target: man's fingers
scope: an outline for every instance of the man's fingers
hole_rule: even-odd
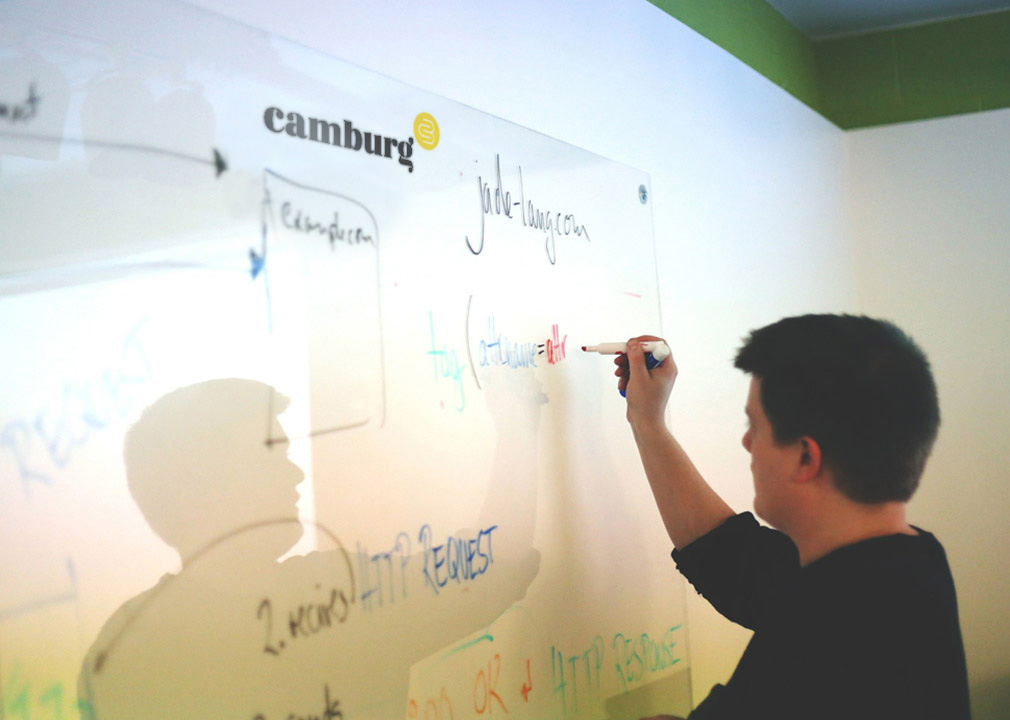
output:
[[[632,338],[627,343],[627,358],[631,378],[647,373],[644,356],[644,352],[642,349],[638,338]]]

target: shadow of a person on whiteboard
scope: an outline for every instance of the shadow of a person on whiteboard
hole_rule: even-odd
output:
[[[285,438],[277,417],[288,403],[270,387],[252,380],[214,380],[175,390],[152,404],[125,437],[124,457],[130,491],[152,530],[179,552],[182,568],[122,605],[105,624],[83,661],[78,692],[96,720],[239,718],[251,720],[294,717],[381,718],[404,716],[410,665],[490,622],[523,596],[539,569],[539,554],[528,545],[518,561],[495,555],[493,568],[473,589],[449,586],[432,593],[421,579],[431,559],[415,553],[389,562],[388,573],[403,577],[403,594],[381,612],[364,612],[356,570],[372,559],[351,555],[334,531],[317,524],[319,551],[280,560],[300,539],[304,529],[297,512],[298,490],[305,473],[287,457],[287,444],[263,440]],[[464,546],[489,556],[491,549],[459,532]]]

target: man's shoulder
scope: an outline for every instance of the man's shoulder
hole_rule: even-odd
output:
[[[946,555],[940,542],[930,533],[916,528],[917,535],[894,534],[869,539],[841,547],[805,568],[804,575],[813,586],[820,582],[832,584],[869,584],[882,589],[891,588],[896,591],[919,592],[929,587],[938,588],[954,587]]]
[[[797,602],[802,606],[820,608],[819,618],[828,622],[841,643],[848,639],[871,638],[877,643],[896,643],[906,648],[920,647],[927,636],[938,642],[938,632],[948,636],[942,642],[960,643],[956,590],[943,548],[933,535],[922,531],[917,535],[891,535],[861,542],[840,549],[804,569]]]

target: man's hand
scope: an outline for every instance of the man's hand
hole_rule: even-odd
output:
[[[627,419],[633,426],[639,423],[655,423],[659,425],[665,425],[665,409],[677,375],[677,367],[672,356],[667,357],[661,364],[649,371],[645,363],[645,354],[640,343],[644,341],[663,341],[656,336],[640,336],[627,340],[627,353],[618,355],[614,361],[617,366],[615,374],[618,378],[618,389],[624,393],[627,399]]]

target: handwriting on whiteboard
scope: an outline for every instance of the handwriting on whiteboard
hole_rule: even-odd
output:
[[[456,399],[455,408],[458,412],[462,412],[466,407],[465,392],[463,381],[463,367],[455,350],[450,348],[446,345],[439,346],[436,341],[434,317],[433,313],[428,311],[431,347],[427,352],[432,357],[434,368],[434,375],[437,383],[440,379],[450,381],[454,387]]]
[[[319,634],[346,622],[350,609],[350,605],[344,590],[338,587],[328,587],[324,589],[321,584],[316,584],[316,591],[320,594],[318,598],[312,598],[287,609],[286,634],[283,630],[276,634],[274,630],[274,604],[270,598],[264,598],[258,606],[256,617],[264,623],[265,641],[263,647],[264,652],[273,655],[279,655],[288,646],[288,640],[295,641]]]
[[[574,214],[545,210],[535,204],[533,200],[526,200],[521,166],[517,166],[519,200],[513,200],[513,193],[504,186],[501,170],[500,155],[496,154],[494,188],[480,175],[477,179],[481,209],[479,242],[475,245],[471,243],[469,236],[465,236],[465,241],[468,248],[475,256],[483,252],[485,244],[485,217],[491,215],[512,220],[517,216],[522,220],[522,227],[541,232],[544,238],[544,249],[551,265],[557,264],[556,242],[557,236],[572,236],[583,237],[589,242],[590,237],[585,225],[578,222]]]
[[[514,369],[521,368],[537,367],[536,358],[542,348],[537,341],[518,342],[510,340],[509,336],[498,332],[495,317],[491,315],[488,319],[486,338],[481,339],[479,346],[478,362],[481,367],[504,365]]]
[[[419,539],[423,547],[424,561],[423,573],[426,585],[436,594],[452,580],[458,584],[475,579],[487,572],[494,561],[492,546],[492,532],[498,528],[494,525],[480,530],[476,538],[469,538],[449,536],[444,544],[433,545],[433,534],[430,526],[426,525],[421,528]]]
[[[145,352],[140,333],[145,321],[139,321],[125,336],[117,357],[110,359],[100,374],[85,379],[65,380],[58,395],[30,418],[16,418],[6,423],[0,431],[0,447],[13,457],[26,495],[30,494],[32,482],[53,486],[57,471],[66,468],[77,450],[84,445],[97,433],[107,430],[115,421],[124,419],[136,405],[135,388],[152,380],[152,369]]]
[[[93,720],[97,717],[89,699],[76,699],[77,691],[72,688],[68,691],[63,682],[53,676],[34,686],[31,678],[25,676],[22,663],[16,659],[13,664],[13,670],[6,673],[3,682],[4,694],[0,699],[3,703],[0,707],[0,716],[24,718],[40,717],[47,718],[63,718],[78,713],[81,720]]]
[[[374,240],[368,229],[353,225],[349,227],[341,223],[339,212],[334,211],[331,219],[315,219],[309,213],[295,206],[290,202],[284,202],[281,206],[281,220],[286,228],[293,231],[309,235],[319,235],[327,238],[333,250],[338,242],[351,245],[366,244],[374,244]]]
[[[576,649],[552,645],[548,654],[545,647],[540,653],[517,652],[507,639],[503,644],[493,633],[493,627],[477,640],[469,640],[444,656],[466,653],[460,662],[450,665],[435,664],[419,676],[408,704],[408,718],[412,720],[448,720],[455,717],[472,717],[469,707],[478,715],[529,717],[528,702],[544,693],[550,694],[554,712],[550,717],[564,717],[581,713],[616,693],[628,693],[640,688],[681,662],[678,648],[682,625],[667,628],[661,635],[615,633],[610,643],[601,634]]]
[[[683,627],[678,625],[668,629],[658,641],[646,633],[628,636],[618,633],[613,636],[609,653],[602,637],[597,636],[590,647],[574,652],[565,652],[555,646],[551,650],[552,677],[555,695],[561,706],[563,714],[578,709],[580,702],[598,695],[600,690],[601,672],[610,662],[616,672],[617,682],[622,692],[627,693],[644,681],[648,676],[665,670],[682,661],[675,649],[677,645],[675,633]]]
[[[447,536],[445,542],[437,543],[430,524],[423,524],[416,535],[421,552],[414,555],[411,535],[404,531],[398,532],[390,549],[373,553],[359,543],[357,547],[358,563],[358,581],[362,609],[367,613],[389,606],[410,597],[410,590],[418,581],[436,595],[452,581],[459,585],[474,581],[491,570],[494,560],[492,549],[492,535],[498,526],[492,525],[479,530],[471,537],[460,534]]]
[[[553,324],[550,336],[545,340],[516,341],[498,330],[496,316],[488,316],[487,331],[479,343],[477,358],[480,367],[507,366],[513,369],[538,367],[537,357],[545,354],[549,365],[557,365],[566,359],[567,334],[561,334],[558,324]]]

